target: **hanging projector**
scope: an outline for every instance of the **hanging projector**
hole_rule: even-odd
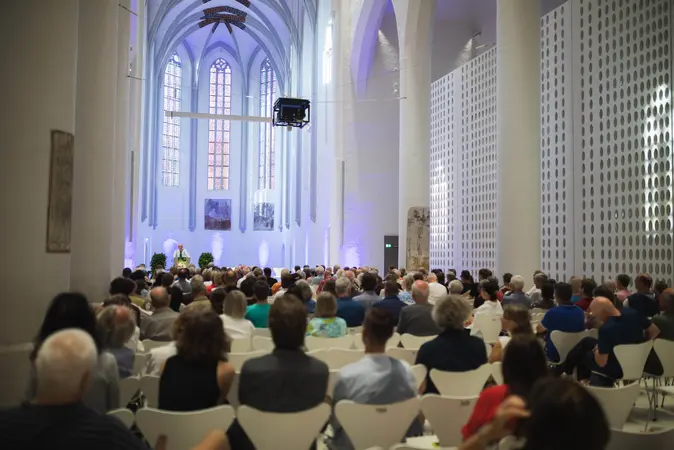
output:
[[[289,128],[295,127],[302,128],[310,123],[310,101],[308,100],[295,98],[278,98],[274,104],[273,113],[273,126],[285,126]]]

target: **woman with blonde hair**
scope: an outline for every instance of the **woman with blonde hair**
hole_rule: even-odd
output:
[[[503,309],[503,315],[501,320],[503,329],[508,333],[508,337],[501,337],[495,344],[492,349],[489,359],[490,363],[501,361],[504,347],[508,344],[510,340],[516,336],[523,335],[533,337],[534,333],[531,324],[531,318],[529,310],[523,306],[512,304],[506,305]]]
[[[245,319],[247,307],[247,302],[245,296],[241,290],[233,290],[225,296],[223,304],[223,314],[220,316],[222,320],[224,328],[231,339],[252,339],[254,331],[254,327],[251,321]]]
[[[307,329],[307,336],[323,337],[328,338],[333,338],[345,336],[348,332],[347,324],[345,320],[336,316],[337,310],[337,300],[333,294],[324,291],[319,294],[316,302],[315,317],[309,323]]]

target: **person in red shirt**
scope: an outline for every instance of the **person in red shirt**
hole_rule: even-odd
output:
[[[462,432],[464,440],[469,438],[475,434],[485,425],[491,422],[500,404],[510,395],[515,395],[527,398],[530,391],[536,381],[548,375],[547,361],[543,348],[534,335],[518,334],[512,338],[505,348],[502,366],[504,381],[503,385],[487,388],[481,393],[467,424],[463,427]]]
[[[589,278],[585,278],[581,283],[581,300],[580,300],[574,304],[579,307],[584,311],[587,311],[591,303],[592,303],[594,290],[598,287],[595,281]]]

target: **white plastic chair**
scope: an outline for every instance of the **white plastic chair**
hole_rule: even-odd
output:
[[[329,374],[327,390],[326,394],[328,397],[332,397],[337,380],[339,376],[339,370],[329,370]]]
[[[336,349],[328,349],[324,356],[323,360],[328,366],[332,370],[337,370],[349,364],[359,361],[364,355],[363,350],[351,350],[334,348]]]
[[[132,376],[119,380],[119,397],[120,405],[123,409],[131,401],[134,396],[138,391],[140,387],[140,379],[136,376]]]
[[[656,339],[653,344],[655,352],[663,368],[663,373],[659,375],[646,374],[652,379],[652,388],[648,390],[648,380],[646,380],[646,385],[649,396],[649,402],[651,410],[652,418],[655,419],[655,411],[658,399],[656,394],[659,393],[663,394],[663,406],[664,404],[664,396],[669,395],[674,395],[674,386],[663,386],[660,380],[664,379],[674,377],[674,341],[660,339]]]
[[[640,449],[647,450],[656,449],[661,450],[674,448],[674,428],[668,427],[662,427],[661,429],[655,428],[648,429],[645,433],[640,431],[611,430],[610,442],[605,450],[629,450]]]
[[[608,388],[587,386],[588,391],[598,400],[602,407],[606,416],[610,428],[620,430],[627,420],[640,393],[640,387],[639,383],[634,383],[630,385],[620,387]]]
[[[257,450],[276,450],[280,448],[296,449],[300,450],[309,449],[311,445],[317,438],[330,415],[330,406],[324,402],[319,405],[306,411],[294,413],[277,413],[263,412],[245,405],[241,406],[237,411],[237,419]]]
[[[319,350],[307,351],[306,353],[307,355],[315,358],[319,360],[328,363],[326,362],[327,356],[327,349],[317,349]]]
[[[227,356],[228,360],[232,365],[237,372],[240,371],[244,363],[249,359],[250,359],[262,356],[269,352],[263,351],[252,351],[254,352],[236,353],[229,353]]]
[[[135,417],[132,411],[128,409],[124,408],[112,410],[108,412],[107,411],[107,415],[115,417],[122,422],[127,429],[132,427],[135,421]]]
[[[146,406],[153,408],[156,408],[158,405],[159,387],[159,383],[160,377],[151,375],[145,375],[140,378],[140,389],[143,393],[146,399]]]
[[[269,353],[273,351],[275,347],[273,340],[271,338],[260,336],[254,336],[253,339],[253,351],[262,351],[266,353]]]
[[[388,340],[384,348],[390,348],[397,347],[400,343],[401,336],[395,331],[392,336]],[[360,350],[364,350],[364,344],[362,338],[362,334],[356,334],[352,337],[354,337],[354,348]]]
[[[417,336],[406,333],[404,333],[400,339],[404,348],[409,349],[415,349],[417,350],[425,343],[438,337],[434,335],[432,336]]]
[[[616,358],[620,365],[623,373],[622,380],[639,380],[642,378],[644,369],[648,356],[653,348],[653,341],[650,340],[639,344],[616,345],[613,350]]]
[[[362,333],[362,326],[357,326],[359,327],[351,327],[348,329],[350,335],[354,335]]]
[[[203,410],[191,412],[182,412],[164,411],[151,408],[140,408],[136,415],[136,424],[148,442],[153,446],[160,435],[165,435],[167,439],[167,445],[166,450],[183,450],[192,448],[198,444],[214,430],[226,430],[232,422],[235,416],[233,408],[229,404]]]
[[[133,375],[140,375],[145,369],[150,355],[146,353],[137,353],[134,355],[133,370]]]
[[[237,353],[244,353],[248,352],[252,350],[251,345],[251,338],[243,338],[241,339],[234,339],[231,341],[230,352]]]
[[[501,316],[484,314],[482,314],[475,317],[473,324],[473,334],[478,331],[482,334],[483,340],[487,343],[493,344],[497,341],[502,328]]]
[[[418,352],[418,349],[414,349],[395,347],[390,347],[385,350],[387,355],[400,360],[406,361],[409,365],[414,365],[416,360],[416,356]]]
[[[240,372],[236,371],[233,380],[227,395],[227,400],[230,406],[232,406],[236,410],[240,405],[238,395],[240,380]]]
[[[378,446],[386,448],[401,442],[413,420],[417,418],[420,405],[419,399],[415,397],[402,402],[386,405],[376,405],[358,404],[351,401],[340,401],[335,407],[335,415],[348,436],[355,450],[363,450]]]
[[[548,364],[552,366],[559,366],[564,364],[570,351],[583,339],[589,336],[586,332],[581,332],[571,333],[555,330],[550,333],[550,338],[560,357],[558,362],[552,361],[548,361]]]
[[[460,445],[463,440],[461,432],[463,425],[467,423],[473,410],[478,398],[477,396],[467,397],[460,397],[442,396],[433,394],[425,395],[421,398],[421,409],[426,419],[430,422],[434,433],[438,438],[440,447],[448,447]]]
[[[504,384],[504,378],[502,372],[502,363],[500,362],[495,362],[491,364],[491,375],[497,385],[501,385]]]
[[[474,396],[479,395],[488,379],[491,374],[491,364],[485,364],[475,370],[464,372],[452,372],[440,371],[434,368],[430,372],[430,377],[441,395],[456,396]]]
[[[270,337],[271,339],[271,333],[269,328],[255,328],[254,331],[254,336]]]
[[[308,350],[329,349],[351,349],[355,340],[351,334],[337,338],[329,338],[309,336],[305,339],[305,345]]]
[[[156,341],[147,339],[142,341],[143,347],[144,345],[145,352],[148,352],[153,349],[171,344],[170,340],[166,342],[162,341]]]
[[[412,365],[411,369],[415,379],[417,392],[425,380],[427,375],[427,370],[425,366],[421,364]]]

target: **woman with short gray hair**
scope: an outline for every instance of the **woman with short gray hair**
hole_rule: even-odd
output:
[[[444,331],[434,339],[423,344],[418,352],[415,364],[423,364],[429,374],[432,369],[451,372],[464,372],[474,370],[487,363],[486,347],[482,339],[471,336],[464,328],[464,323],[470,314],[470,310],[459,295],[449,295],[437,301],[432,312],[432,316],[437,325]],[[428,375],[419,393],[439,393]]]
[[[97,330],[103,349],[113,355],[117,362],[118,370],[120,379],[133,375],[133,367],[135,356],[135,351],[125,346],[125,344],[131,337],[134,333],[136,326],[133,312],[128,307],[116,305],[112,305],[104,308],[100,311],[97,317]]]

